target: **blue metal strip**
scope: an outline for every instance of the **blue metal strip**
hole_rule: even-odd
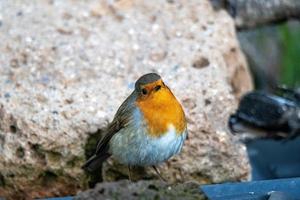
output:
[[[293,178],[289,179],[282,179],[270,180],[258,181],[238,183],[230,183],[211,185],[204,185],[199,188],[205,193],[205,194],[209,199],[214,200],[233,200],[237,199],[242,200],[247,199],[260,200],[264,200],[268,199],[269,193],[273,191],[278,191],[283,193],[290,197],[286,199],[300,200],[300,178]]]

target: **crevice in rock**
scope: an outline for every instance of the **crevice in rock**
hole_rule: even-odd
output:
[[[148,189],[158,191],[159,189],[153,184],[149,184],[148,187]]]
[[[104,194],[105,190],[106,189],[102,188],[97,192],[100,194]]]
[[[0,135],[0,152],[3,151],[5,142],[5,136],[1,134]]]
[[[103,131],[102,129],[99,129],[97,132],[89,134],[89,138],[88,136],[84,149],[85,149],[85,157],[87,161],[94,153],[95,153],[97,144],[100,139],[101,139]],[[103,181],[102,172],[102,165],[99,169],[93,172],[89,172],[85,171],[85,172],[89,179],[88,184],[89,187],[92,188],[98,183]]]
[[[106,169],[105,172],[104,176],[109,178],[111,180],[119,180],[128,179],[127,169],[123,170],[119,170],[122,169],[127,168],[126,167],[118,163],[116,165],[117,167],[114,166],[109,168],[110,169]],[[132,176],[134,176],[133,179],[134,181],[136,178],[136,172],[133,168],[132,170]]]
[[[50,170],[45,170],[47,171],[43,171],[39,176],[39,179],[43,185],[51,184],[52,183],[56,181],[58,177],[58,175],[54,172]]]
[[[137,192],[133,192],[132,195],[133,196],[138,196],[138,193]]]
[[[22,158],[24,158],[25,154],[24,148],[20,146],[19,146],[16,151],[16,153],[17,157]]]
[[[9,128],[11,133],[16,133],[17,131],[17,127],[14,125],[10,125],[10,127]]]
[[[44,150],[47,160],[48,161],[57,163],[60,162],[61,158],[62,158],[62,154],[58,152],[52,151],[47,150],[47,151]]]
[[[41,145],[39,144],[35,144],[28,142],[30,143],[28,143],[33,153],[38,159],[41,164],[45,164],[46,163],[46,159],[45,152],[43,150]]]
[[[213,181],[212,177],[208,174],[207,173],[206,171],[202,170],[203,171],[198,171],[191,173],[191,176],[193,180],[197,181],[202,184],[214,183],[213,182]]]
[[[5,185],[5,180],[4,176],[0,173],[0,187],[4,187],[6,184]]]
[[[66,166],[72,168],[81,164],[82,160],[81,158],[77,156],[73,156],[72,158],[71,156],[71,159],[67,161],[66,165],[68,165]]]
[[[209,66],[210,64],[209,60],[207,59],[209,58],[204,57],[200,57],[198,58],[193,62],[192,67],[198,69],[204,68]]]

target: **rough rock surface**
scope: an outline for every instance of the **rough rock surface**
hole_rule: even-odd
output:
[[[235,34],[233,21],[225,11],[214,12],[208,0],[176,1],[132,1],[128,0],[112,1],[33,0],[13,1],[0,1],[0,195],[12,198],[27,198],[73,194],[87,186],[87,179],[80,167],[85,159],[85,150],[89,149],[87,143],[92,144],[97,130],[101,130],[112,118],[118,107],[133,88],[135,80],[145,72],[159,72],[183,105],[188,119],[189,137],[181,154],[160,167],[163,176],[171,181],[187,181],[192,179],[204,183],[240,180],[249,179],[250,169],[244,146],[234,142],[226,127],[228,115],[235,109],[238,96],[251,88],[251,82],[244,57],[240,50]],[[104,180],[113,180],[124,177],[125,172],[110,160],[104,169]]]
[[[125,200],[123,199],[137,200],[141,199],[146,200],[162,200],[160,199],[169,200],[183,200],[181,199],[190,200],[203,200],[207,199],[204,195],[200,193],[199,185],[195,182],[191,182],[180,184],[170,185],[160,181],[141,181],[134,183],[127,180],[123,180],[116,182],[107,182],[98,184],[95,188],[80,193],[73,199],[78,200],[87,200],[108,199],[112,198],[116,200]]]

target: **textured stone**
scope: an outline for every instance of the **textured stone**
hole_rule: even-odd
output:
[[[191,182],[180,184],[170,185],[160,181],[141,181],[134,183],[127,180],[124,180],[116,182],[102,183],[98,184],[95,188],[80,193],[73,199],[78,200],[87,200],[108,199],[112,198],[116,200],[125,200],[123,199],[137,200],[141,199],[148,200],[158,200],[162,199],[167,200],[183,200],[181,199],[190,200],[203,200],[207,199],[200,191],[199,185],[195,182]]]
[[[85,150],[89,149],[97,131],[102,129],[112,118],[118,107],[132,90],[136,79],[143,74],[149,72],[156,72],[161,75],[184,106],[188,121],[189,138],[185,143],[182,153],[159,167],[163,176],[171,181],[183,181],[196,180],[203,183],[243,180],[249,179],[250,169],[244,146],[235,142],[227,130],[227,118],[237,105],[237,98],[251,88],[251,82],[244,57],[240,50],[235,34],[233,21],[225,11],[215,12],[208,1],[132,1],[126,0],[114,1],[50,1],[46,0],[36,1],[0,1],[0,136],[0,196],[15,198],[27,198],[73,194],[86,186],[87,180],[80,167],[85,159]],[[113,160],[109,160],[103,170],[104,180],[113,180],[126,177],[124,169],[115,164]],[[147,170],[147,174],[153,175],[152,171]]]

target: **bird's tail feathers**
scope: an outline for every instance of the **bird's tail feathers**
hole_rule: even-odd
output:
[[[105,160],[111,156],[109,153],[103,153],[105,154],[97,155],[96,154],[92,156],[92,157],[88,159],[82,167],[82,169],[83,169],[89,172],[92,172],[100,168],[102,164]]]

